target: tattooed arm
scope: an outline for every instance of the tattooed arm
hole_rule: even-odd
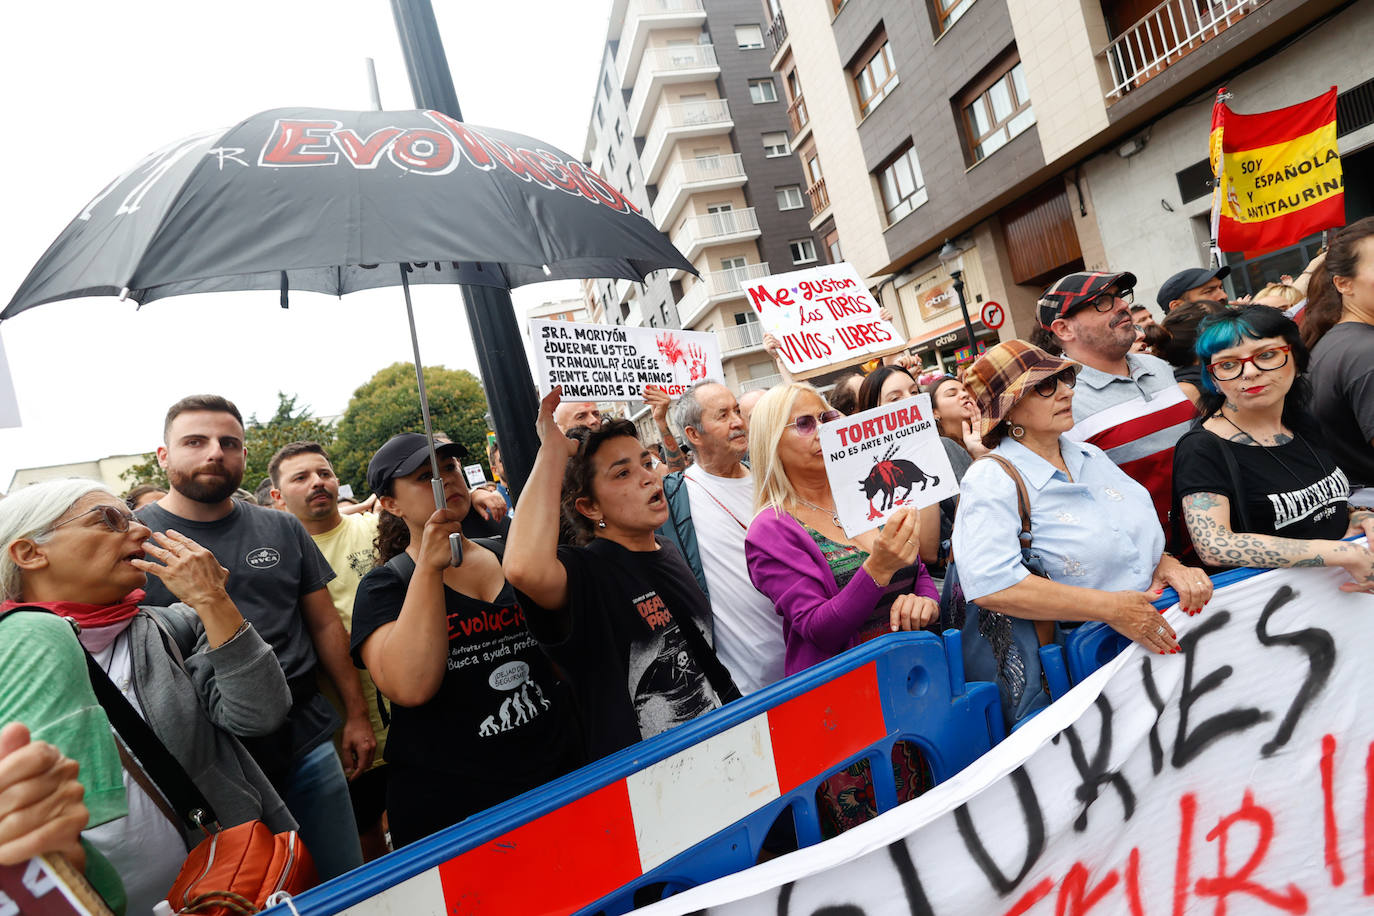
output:
[[[1199,492],[1182,497],[1182,506],[1185,522],[1199,558],[1208,565],[1265,568],[1291,568],[1321,566],[1340,566],[1350,574],[1352,582],[1341,585],[1343,591],[1374,591],[1374,553],[1364,546],[1340,541],[1313,539],[1297,539],[1235,531],[1230,526],[1230,499],[1217,493]]]
[[[1350,512],[1349,526],[1346,537],[1363,534],[1367,540],[1367,546],[1374,550],[1374,510],[1351,507]]]

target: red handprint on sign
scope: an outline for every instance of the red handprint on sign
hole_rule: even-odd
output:
[[[657,348],[665,361],[671,366],[683,361],[683,350],[679,340],[673,333],[666,333],[656,336],[656,342]]]
[[[698,344],[693,344],[688,347],[687,353],[689,361],[689,379],[694,382],[705,379],[707,373],[706,356],[702,348]]]

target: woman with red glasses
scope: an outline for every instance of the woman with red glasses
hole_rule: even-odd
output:
[[[1343,543],[1342,538],[1361,533],[1374,539],[1374,512],[1349,508],[1349,479],[1322,443],[1323,430],[1312,421],[1308,408],[1311,390],[1303,375],[1309,360],[1296,323],[1275,309],[1255,305],[1204,320],[1195,347],[1205,369],[1202,423],[1179,440],[1174,455],[1174,495],[1200,560],[1214,568],[1341,566],[1351,577],[1342,590],[1374,592],[1374,555],[1366,544]]]
[[[810,384],[796,383],[772,388],[759,402],[751,416],[749,442],[758,511],[746,535],[746,561],[752,583],[773,602],[782,622],[785,645],[785,675],[796,673],[870,639],[898,630],[918,630],[939,622],[938,592],[919,555],[921,524],[918,513],[906,507],[894,513],[882,529],[848,538],[840,524],[821,452],[819,424],[841,418]],[[861,762],[825,782],[819,791],[823,833],[831,836],[876,815],[867,761]],[[914,746],[903,741],[893,748],[893,770],[899,802],[916,797],[931,785],[928,767]]]

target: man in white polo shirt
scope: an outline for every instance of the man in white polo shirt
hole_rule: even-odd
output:
[[[1032,342],[1048,341],[1082,366],[1072,404],[1075,425],[1067,436],[1099,447],[1126,473],[1149,490],[1166,535],[1172,531],[1169,519],[1174,446],[1196,417],[1196,408],[1174,379],[1172,366],[1153,355],[1129,352],[1136,336],[1130,310],[1136,278],[1132,273],[1082,272],[1068,275],[1052,285],[1038,303],[1037,317],[1043,331]]]
[[[771,601],[754,589],[745,564],[744,539],[753,516],[754,488],[749,469],[741,462],[747,450],[747,428],[734,395],[721,383],[702,381],[690,388],[675,406],[677,423],[697,460],[684,471],[668,475],[663,484],[671,515],[658,533],[678,545],[712,604],[715,649],[743,694],[760,690],[783,677],[784,648],[781,620]]]

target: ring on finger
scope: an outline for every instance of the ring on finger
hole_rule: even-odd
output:
[[[1155,635],[1163,635],[1165,632],[1165,627],[1162,625],[1157,626],[1155,631]]]

